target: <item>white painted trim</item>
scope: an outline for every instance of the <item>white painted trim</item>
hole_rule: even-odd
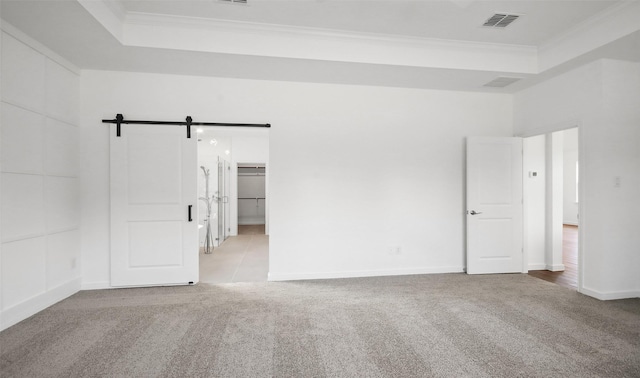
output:
[[[528,232],[527,232],[529,223],[528,218],[529,196],[528,185],[526,185],[526,177],[525,166],[527,163],[525,149],[525,142],[523,137],[522,140],[522,273],[528,273],[531,268],[531,264],[528,263],[529,259]]]
[[[26,234],[10,237],[5,238],[1,240],[1,244],[7,244],[21,241],[31,239],[49,236],[64,233],[76,231],[80,230],[78,226],[67,228],[52,229],[51,231],[38,233]],[[3,174],[6,173],[15,174],[12,172],[2,172]],[[63,176],[47,176],[50,177],[65,177]]]
[[[48,233],[40,232],[36,232],[38,233],[21,234],[14,236],[4,237],[0,240],[2,244],[7,244],[25,240],[43,237],[48,235]],[[8,172],[2,172],[2,174],[9,174],[11,175],[16,173]],[[30,176],[40,176],[38,175],[31,175],[30,173]]]
[[[76,75],[80,75],[81,70],[76,66],[48,48],[39,42],[30,37],[9,23],[2,19],[0,25],[2,31],[43,55]]]
[[[547,265],[543,263],[537,263],[533,264],[529,264],[528,266],[528,270],[545,270],[547,269]]]
[[[585,144],[584,130],[580,123],[578,126],[578,159],[580,170],[580,176],[578,184],[578,195],[580,200],[578,204],[578,212],[579,216],[578,221],[578,265],[577,288],[580,293],[584,288],[584,268],[586,244],[586,236],[587,202],[585,199],[586,186],[589,179],[589,176],[587,172],[588,166],[584,158],[586,149]]]
[[[449,40],[404,37],[304,28],[198,18],[136,13],[128,13],[123,24],[123,45],[133,46],[244,55],[359,63],[382,64],[415,67],[424,67],[492,71],[518,75],[538,73],[537,48],[533,46],[477,43]]]
[[[553,265],[546,265],[545,268],[547,270],[554,272],[560,271],[564,271],[565,269],[565,268],[564,264],[557,264]]]
[[[328,37],[336,39],[349,39],[370,42],[389,42],[397,44],[415,43],[421,45],[444,47],[451,49],[461,48],[500,51],[511,53],[529,53],[537,51],[536,46],[510,44],[429,38],[413,36],[348,31],[309,27],[250,22],[186,16],[156,14],[139,12],[127,12],[123,21],[127,24],[134,24],[157,27],[181,27],[201,30],[205,29],[221,31],[258,34],[269,33],[276,33],[283,36],[298,35],[306,38],[321,37]]]
[[[405,66],[481,70],[510,73],[521,75],[538,73],[538,50],[536,46],[465,41],[370,33],[227,20],[136,12],[128,12],[121,7],[113,6],[114,2],[103,0],[78,0],[80,4],[122,44],[128,46],[150,47],[194,51],[278,57],[396,65]]]
[[[640,298],[640,291],[632,291],[634,290],[629,291],[609,292],[602,292],[584,287],[578,290],[578,291],[583,294],[593,297],[600,300],[612,300],[634,298]]]
[[[79,277],[31,298],[7,309],[3,310],[0,314],[0,331],[5,329],[25,319],[64,299],[74,294],[80,290],[81,277]]]
[[[601,12],[571,28],[567,32],[540,45],[538,54],[539,66],[539,72],[543,72],[605,45],[630,34],[640,30],[640,23],[636,20],[640,19],[640,2],[634,1],[622,1],[606,10]]]
[[[110,286],[110,282],[108,281],[100,281],[98,282],[83,282],[81,286],[81,290],[93,290],[110,289],[114,289],[114,287]]]
[[[587,165],[584,158],[585,144],[584,139],[583,124],[581,118],[568,118],[564,120],[548,124],[544,126],[532,129],[518,136],[529,137],[548,134],[555,132],[574,128],[578,127],[578,159],[581,169],[580,178],[578,186],[580,200],[578,204],[578,212],[580,216],[578,220],[578,267],[577,287],[579,292],[582,292],[584,279],[584,269],[585,251],[587,248],[585,241],[587,212],[587,202],[585,199],[585,189],[589,179]],[[548,269],[546,265],[543,269]]]
[[[521,134],[515,135],[513,136],[518,136],[524,138],[532,137],[570,129],[575,128],[581,129],[582,123],[581,119],[575,118],[569,118],[563,121],[555,123],[551,123],[547,125],[540,127],[533,128]]]
[[[13,107],[19,108],[19,109],[23,110],[40,115],[72,127],[78,128],[78,124],[70,123],[68,119],[62,119],[55,115],[37,108],[24,105],[25,104],[16,103],[9,100],[3,99],[2,102]],[[33,47],[26,45],[29,47],[33,48]],[[77,73],[71,72],[77,75]],[[49,176],[55,176],[54,174]],[[16,173],[21,173],[20,171]],[[22,41],[18,41],[22,43]]]
[[[364,277],[389,276],[414,275],[425,274],[460,273],[464,273],[464,269],[461,265],[454,267],[420,268],[405,269],[387,270],[352,271],[321,272],[299,273],[275,273],[269,272],[268,277],[268,281],[308,280],[317,279],[353,278]]]

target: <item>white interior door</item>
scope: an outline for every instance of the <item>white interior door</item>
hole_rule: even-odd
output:
[[[471,137],[467,141],[467,272],[471,274],[523,272],[523,230],[522,177],[522,138],[503,138]]]
[[[111,189],[111,286],[169,285],[195,283],[198,279],[197,176],[197,151],[195,138],[186,138],[185,127],[149,125],[122,125],[122,137],[116,137],[113,124],[110,137]]]

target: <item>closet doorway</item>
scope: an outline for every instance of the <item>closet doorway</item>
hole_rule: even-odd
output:
[[[265,234],[266,216],[266,163],[238,163],[237,169],[238,207],[238,235],[252,235]]]

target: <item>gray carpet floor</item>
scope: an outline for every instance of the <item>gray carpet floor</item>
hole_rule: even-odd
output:
[[[434,275],[262,283],[240,283],[178,287],[83,291],[0,333],[0,376],[7,377],[469,377],[640,377],[640,299],[602,302],[524,274],[475,276],[460,274]]]

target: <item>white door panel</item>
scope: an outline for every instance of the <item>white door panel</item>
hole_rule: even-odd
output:
[[[129,223],[128,231],[130,252],[129,257],[129,267],[135,268],[142,267],[171,267],[180,266],[184,263],[182,254],[172,252],[182,249],[182,221],[164,222],[145,222],[139,221]]]
[[[523,272],[522,168],[522,138],[481,138],[468,138],[467,148],[467,273],[471,274]]]
[[[194,138],[187,138],[184,128],[153,125],[122,126],[122,137],[116,137],[115,130],[111,131],[111,286],[130,286],[163,285],[195,283],[198,279],[198,253],[196,199],[197,150]],[[188,219],[190,205],[192,222]]]

